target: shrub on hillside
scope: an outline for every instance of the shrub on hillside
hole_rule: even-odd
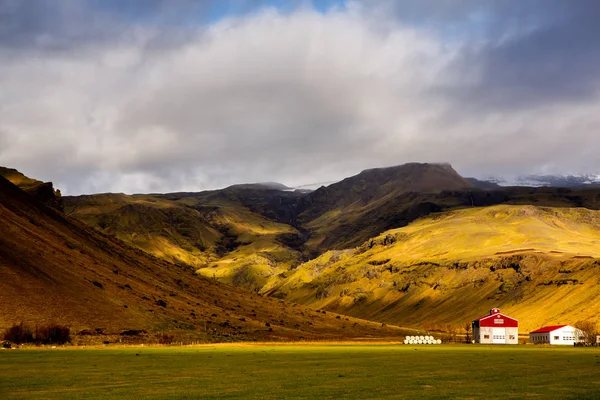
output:
[[[30,343],[34,341],[33,333],[30,327],[21,322],[20,324],[16,324],[9,328],[4,332],[4,339],[10,342],[19,344],[24,343]]]
[[[174,341],[174,335],[170,335],[166,333],[162,333],[158,338],[159,345],[160,344],[172,344]]]
[[[48,344],[64,344],[71,341],[70,334],[70,328],[56,324],[52,324],[37,326],[34,331],[27,325],[22,322],[19,324],[15,324],[4,332],[4,339],[11,342],[20,344],[25,343]]]
[[[35,342],[39,344],[63,344],[67,343],[71,341],[70,332],[70,328],[62,325],[56,324],[49,324],[36,327],[35,334]]]

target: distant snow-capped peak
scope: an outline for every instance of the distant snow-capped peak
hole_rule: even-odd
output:
[[[575,187],[585,185],[600,184],[600,174],[561,175],[542,175],[530,174],[507,179],[505,178],[491,177],[485,178],[482,180],[502,186],[517,186],[540,187],[546,186],[553,187]]]

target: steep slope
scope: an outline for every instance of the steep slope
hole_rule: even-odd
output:
[[[125,330],[172,331],[206,340],[281,339],[351,337],[395,334],[399,331],[392,327],[382,328],[377,324],[357,320],[336,318],[332,315],[251,294],[198,276],[189,267],[173,265],[130,247],[118,240],[103,234],[44,205],[0,176],[0,305],[0,330],[21,321],[33,324],[51,322],[68,324],[76,331],[84,329],[116,333]]]
[[[39,201],[49,206],[58,210],[63,210],[63,201],[59,190],[54,190],[53,184],[50,182],[43,182],[26,176],[17,170],[0,166],[0,176],[5,178],[12,183],[36,198]]]
[[[327,252],[318,258],[302,265],[283,277],[282,282],[270,288],[269,293],[296,302],[347,314],[387,322],[400,322],[417,326],[434,321],[440,325],[462,323],[496,305],[520,320],[524,329],[557,322],[570,323],[589,318],[597,319],[600,306],[595,300],[600,294],[600,212],[579,208],[551,208],[501,205],[484,208],[472,208],[431,215],[402,228],[388,231],[355,249]]]

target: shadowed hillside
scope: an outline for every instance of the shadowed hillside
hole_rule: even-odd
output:
[[[70,325],[74,331],[85,329],[91,332],[119,332],[123,330],[172,331],[206,340],[231,340],[352,337],[395,334],[395,328],[358,320],[337,318],[333,315],[255,295],[197,276],[192,268],[171,264],[128,246],[121,241],[103,234],[40,203],[0,176],[0,304],[0,329],[21,321],[32,324],[52,322]]]
[[[417,326],[434,321],[440,324],[465,322],[495,305],[519,319],[524,330],[550,323],[570,323],[589,318],[596,319],[600,307],[595,300],[600,292],[600,212],[579,208],[554,208],[500,205],[486,208],[473,208],[437,214],[418,220],[403,228],[388,231],[362,244],[358,248],[340,251],[329,251],[289,272],[280,283],[271,288],[271,293],[295,302],[384,322],[401,322]]]
[[[39,201],[49,206],[58,210],[63,210],[63,200],[59,190],[54,190],[53,184],[50,182],[44,182],[34,179],[28,177],[15,169],[6,168],[0,166],[0,176],[5,178],[12,183],[36,198]]]

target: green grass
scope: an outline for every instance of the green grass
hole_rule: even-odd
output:
[[[187,348],[135,348],[31,350],[9,350],[0,352],[0,398],[88,399],[101,398],[169,398],[173,399],[250,398],[260,399],[321,398],[339,399],[344,398],[449,398],[478,399],[531,397],[543,399],[600,398],[600,349],[482,346],[331,345],[229,345],[222,346]]]

